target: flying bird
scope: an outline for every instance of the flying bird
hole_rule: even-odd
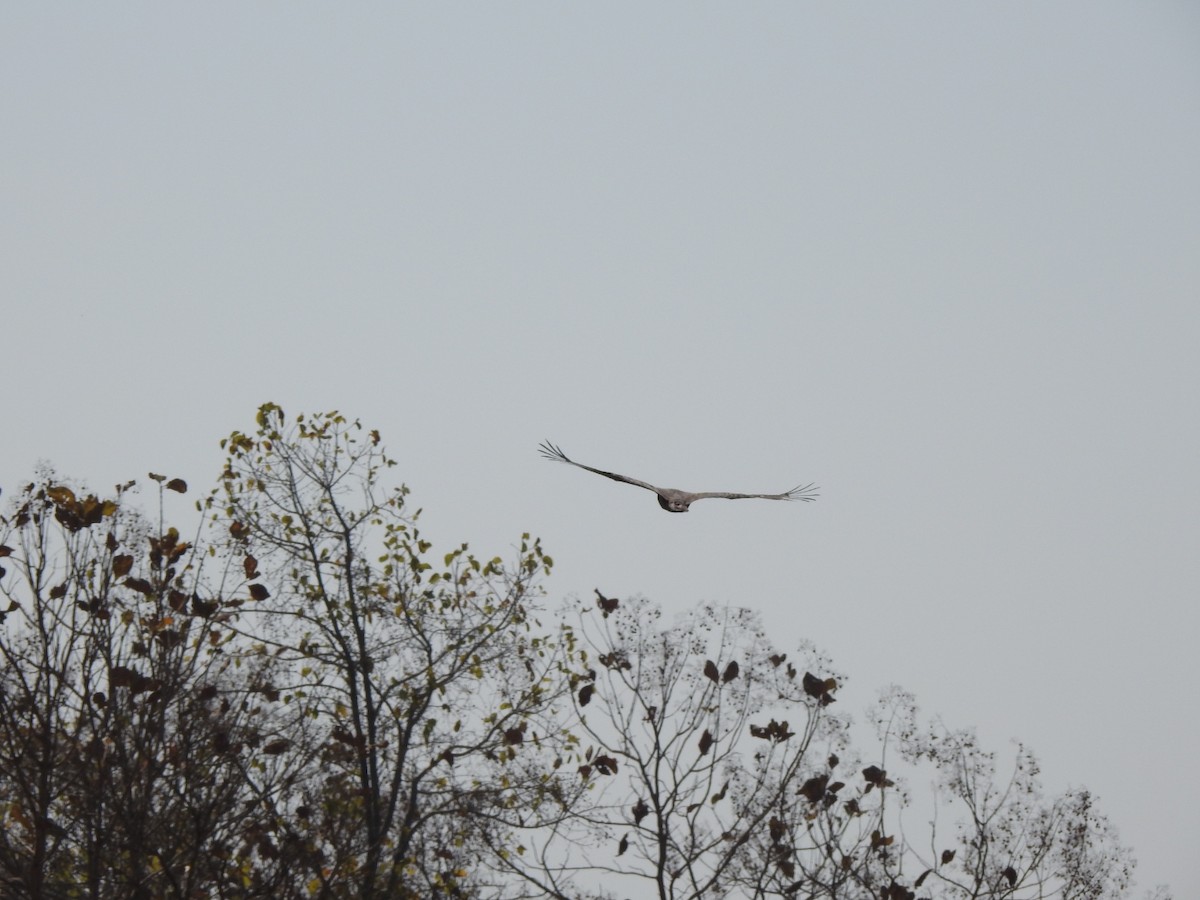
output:
[[[608,478],[650,490],[656,494],[660,507],[668,512],[686,513],[693,502],[705,498],[790,500],[813,501],[817,495],[814,484],[803,485],[781,494],[755,494],[724,492],[691,492],[669,488],[658,487],[634,478],[594,468],[575,462],[567,457],[560,448],[545,440],[539,448],[543,456],[551,460],[567,463]]]

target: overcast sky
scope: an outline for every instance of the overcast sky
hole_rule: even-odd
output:
[[[557,562],[549,596],[642,593],[675,610],[705,599],[759,608],[783,647],[811,638],[850,676],[841,701],[860,711],[884,684],[901,683],[951,726],[977,725],[986,744],[1006,755],[1017,737],[1039,751],[1048,788],[1087,784],[1140,857],[1139,885],[1171,881],[1179,898],[1200,896],[1197,868],[1200,523],[1200,4],[1139,3],[5,4],[0,8],[0,333],[5,375],[0,482],[10,493],[42,458],[99,489],[153,469],[207,488],[222,465],[217,442],[270,400],[292,413],[336,408],[383,432],[434,540],[505,553],[525,530],[540,535]],[[540,459],[536,447],[548,437],[579,461],[676,488],[775,492],[816,480],[816,504],[704,501],[685,516],[661,512],[651,494]]]

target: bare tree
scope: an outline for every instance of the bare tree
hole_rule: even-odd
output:
[[[1126,896],[1132,883],[1133,859],[1128,849],[1121,846],[1114,829],[1096,807],[1094,796],[1085,789],[1074,789],[1047,799],[1040,784],[1040,766],[1029,748],[1018,745],[1011,773],[1005,778],[998,775],[996,755],[981,748],[971,730],[949,730],[938,722],[920,723],[914,697],[894,687],[882,693],[872,713],[883,747],[893,746],[915,773],[930,773],[935,789],[929,801],[936,813],[923,840],[907,842],[904,850],[921,868],[920,881],[925,890],[945,899],[1031,900],[1056,897],[1065,900],[1106,900]],[[946,835],[938,820],[948,818],[953,822],[953,835]]]
[[[844,724],[828,710],[837,681],[828,674],[827,663],[806,647],[790,656],[774,651],[752,612],[701,606],[670,626],[662,626],[660,610],[643,601],[619,601],[599,595],[595,607],[581,609],[572,631],[588,667],[577,674],[574,694],[581,742],[570,775],[591,787],[576,807],[572,826],[543,834],[529,855],[538,868],[537,877],[558,896],[568,896],[600,878],[608,889],[664,899],[735,896],[747,882],[766,880],[765,872],[791,862],[753,853],[757,835],[769,835],[778,827],[777,810],[790,804],[797,788],[827,763],[833,750],[844,742]]]
[[[621,601],[598,593],[596,602],[580,608],[571,632],[586,663],[573,684],[581,746],[563,777],[574,776],[592,789],[573,804],[570,822],[539,834],[519,869],[524,878],[556,897],[637,895],[665,898],[819,898],[913,900],[917,897],[1103,900],[1128,894],[1132,860],[1084,790],[1047,801],[1042,798],[1032,755],[1021,749],[1011,781],[997,783],[993,757],[979,750],[969,733],[917,727],[912,698],[895,691],[874,712],[880,739],[877,761],[863,760],[851,746],[846,721],[830,712],[840,683],[827,662],[806,645],[784,653],[773,647],[752,611],[702,606],[669,623],[645,600]],[[928,766],[938,784],[935,824],[920,840],[902,826],[911,801],[900,776],[884,767],[890,753],[895,764],[919,774]],[[946,818],[959,821],[952,840],[935,825]]]
[[[381,449],[379,435],[333,413],[287,421],[278,406],[263,406],[254,435],[236,432],[223,443],[228,455],[221,488],[209,501],[216,518],[228,527],[231,551],[244,557],[245,572],[258,580],[257,600],[240,611],[237,625],[268,656],[291,667],[291,679],[282,690],[322,730],[320,761],[306,787],[305,805],[320,812],[309,831],[330,863],[318,875],[321,896],[400,897],[465,896],[498,891],[472,849],[482,829],[496,839],[543,790],[536,760],[551,752],[562,736],[549,711],[566,689],[561,654],[535,624],[536,579],[552,565],[537,541],[523,535],[514,564],[472,556],[465,544],[434,560],[405,504],[406,488],[384,489],[380,476],[394,464]]]
[[[192,544],[161,524],[157,530],[124,505],[131,482],[106,499],[78,491],[46,473],[23,490],[0,532],[5,571],[0,570],[0,595],[6,608],[0,638],[0,804],[8,818],[0,834],[0,867],[10,896],[189,897],[238,884],[239,896],[253,896],[256,885],[274,894],[276,867],[259,852],[273,826],[255,810],[242,748],[255,743],[265,722],[225,671],[231,661],[223,652],[229,636],[197,594]],[[175,491],[187,490],[181,479],[165,484]]]

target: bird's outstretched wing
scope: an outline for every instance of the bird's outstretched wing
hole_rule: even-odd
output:
[[[760,499],[813,501],[818,495],[815,483],[806,485],[798,486],[786,492],[778,494],[754,494],[727,492],[701,492],[691,495],[696,499],[714,498],[733,499]]]
[[[551,460],[564,462],[617,481],[626,483],[659,493],[661,489],[643,481],[619,474],[593,468],[576,462],[568,458],[562,450],[548,441],[544,441],[539,448],[543,456]]]

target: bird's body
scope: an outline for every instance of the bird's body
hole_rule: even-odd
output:
[[[540,445],[541,454],[549,459],[570,464],[602,476],[649,490],[656,494],[660,507],[669,512],[682,513],[689,511],[690,505],[697,500],[709,498],[790,500],[813,501],[817,495],[813,484],[799,486],[787,492],[776,494],[752,494],[728,492],[692,492],[669,488],[658,487],[634,478],[590,467],[570,460],[558,447],[547,441]]]

